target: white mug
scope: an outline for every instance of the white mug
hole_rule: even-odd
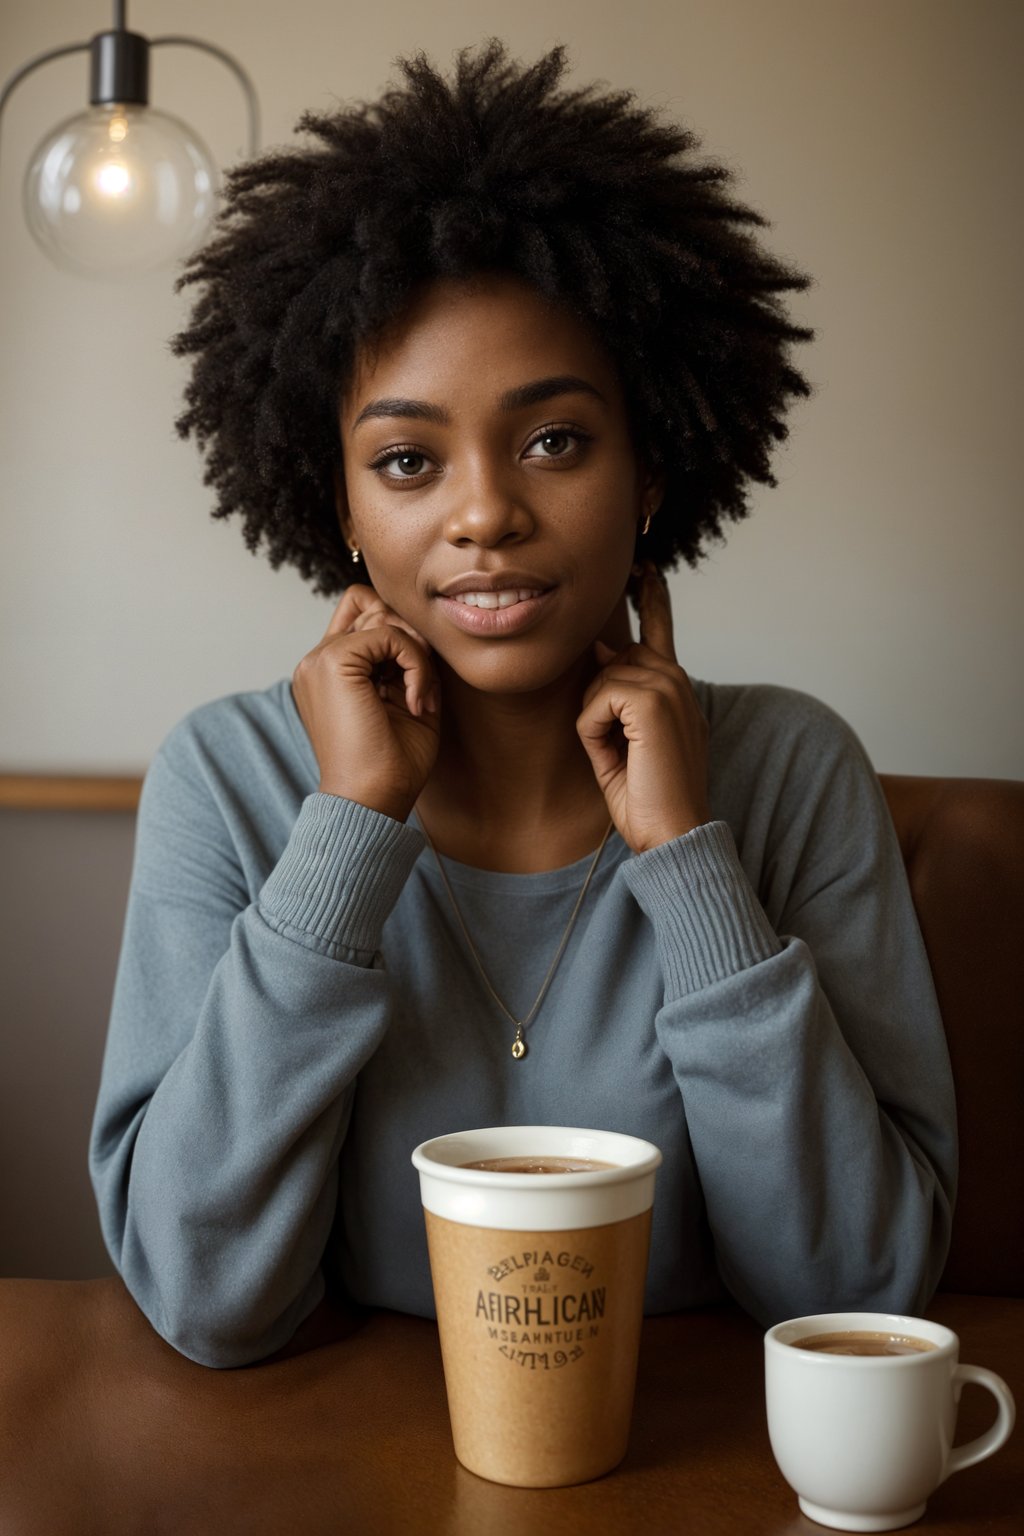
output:
[[[938,1323],[903,1315],[846,1311],[792,1319],[775,1325],[765,1335],[766,1403],[771,1446],[782,1474],[797,1494],[802,1513],[821,1524],[848,1531],[875,1532],[906,1526],[923,1515],[928,1496],[950,1475],[991,1455],[1009,1438],[1015,1419],[1014,1401],[1006,1382],[989,1370],[958,1363],[958,1335]],[[931,1348],[899,1355],[845,1355],[794,1346],[817,1334],[866,1332],[918,1339]],[[985,1386],[996,1398],[999,1415],[992,1429],[965,1445],[953,1448],[958,1401],[965,1381]]]

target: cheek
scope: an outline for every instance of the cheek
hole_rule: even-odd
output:
[[[412,547],[415,534],[413,521],[401,516],[402,509],[389,505],[385,493],[357,484],[350,497],[349,508],[353,532],[369,564],[380,573],[382,581],[391,573],[399,573],[416,565]]]
[[[393,519],[375,518],[371,516],[359,522],[363,538],[363,558],[377,594],[390,608],[416,626],[422,619],[422,580],[427,551],[412,525],[398,530]]]
[[[410,558],[407,550],[398,551],[393,548],[377,545],[369,538],[363,549],[363,558],[378,595],[391,607],[406,616],[404,611],[415,599],[417,587],[416,578],[418,563]]]
[[[634,505],[635,491],[631,482],[622,476],[621,483],[611,487],[606,482],[594,488],[593,493],[582,499],[572,520],[574,537],[577,541],[581,565],[607,578],[610,585],[619,584],[620,591],[633,563],[637,530],[637,514]]]

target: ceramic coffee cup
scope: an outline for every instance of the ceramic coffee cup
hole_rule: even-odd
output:
[[[804,1514],[821,1524],[848,1531],[875,1532],[906,1526],[923,1515],[928,1496],[951,1474],[992,1455],[1008,1438],[1015,1419],[1014,1401],[1006,1382],[989,1370],[958,1363],[959,1342],[955,1333],[940,1324],[911,1316],[846,1311],[792,1319],[772,1327],[765,1336],[766,1398],[769,1433],[774,1455]],[[963,1384],[972,1382],[987,1388],[995,1397],[999,1416],[991,1429],[968,1444],[953,1448],[958,1403]],[[874,1348],[864,1335],[892,1340],[895,1353],[837,1353],[832,1350]]]
[[[444,1136],[418,1146],[411,1157],[419,1172],[455,1454],[467,1469],[493,1481],[525,1487],[551,1487],[587,1481],[609,1471],[625,1455],[634,1394],[655,1176],[662,1155],[652,1144],[627,1135],[588,1129],[513,1126],[481,1129]],[[500,1160],[513,1167],[472,1167]]]

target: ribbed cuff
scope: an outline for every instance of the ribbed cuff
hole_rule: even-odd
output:
[[[318,791],[305,799],[284,852],[263,887],[258,901],[262,914],[276,931],[292,931],[335,949],[372,957],[380,947],[381,932],[424,845],[423,836],[415,829],[360,804]]]
[[[781,946],[741,866],[731,831],[725,822],[715,821],[700,826],[682,836],[628,860],[621,866],[628,885],[654,927],[666,983],[667,998],[683,997],[746,969],[780,952]]]

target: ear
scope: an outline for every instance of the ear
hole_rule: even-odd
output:
[[[637,466],[636,489],[636,511],[637,547],[650,530],[651,524],[663,501],[667,477],[662,470],[656,470],[648,464],[640,461]]]
[[[345,542],[351,548],[356,542],[353,530],[343,473],[337,464],[332,471],[336,516]]]
[[[664,497],[667,477],[663,469],[656,470],[645,464],[640,464],[638,475],[638,493],[641,521],[648,515],[653,517],[659,509]]]

